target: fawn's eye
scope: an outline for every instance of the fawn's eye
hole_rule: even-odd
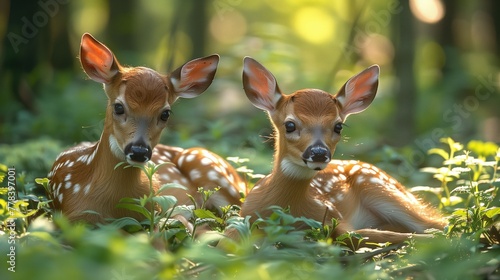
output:
[[[284,123],[286,132],[289,133],[294,132],[296,129],[296,124],[291,121],[287,121]]]
[[[171,113],[171,111],[167,109],[168,110],[163,111],[160,116],[160,119],[163,121],[167,121]]]
[[[124,106],[122,104],[118,103],[117,103],[115,104],[114,105],[114,113],[117,115],[121,115],[125,113]]]
[[[343,127],[343,123],[338,123],[336,124],[335,124],[334,128],[334,132],[338,133],[339,135],[341,132]]]

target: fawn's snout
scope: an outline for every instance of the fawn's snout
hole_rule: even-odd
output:
[[[311,145],[306,149],[302,155],[302,158],[307,167],[314,170],[323,170],[331,160],[331,150],[322,143],[316,143]]]
[[[142,141],[138,141],[140,142],[131,143],[126,146],[124,151],[126,155],[127,161],[132,164],[133,163],[145,163],[151,159],[152,155],[152,148],[148,145],[147,145]]]

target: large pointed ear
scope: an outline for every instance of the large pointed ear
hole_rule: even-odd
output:
[[[347,81],[335,97],[341,103],[341,108],[340,117],[344,120],[351,114],[355,114],[363,111],[369,106],[375,97],[378,86],[379,69],[379,65],[373,65],[354,76]]]
[[[94,81],[107,84],[111,82],[114,77],[119,73],[119,65],[111,51],[103,44],[98,41],[88,33],[83,34],[81,41],[80,56],[81,64],[86,74]]]
[[[258,108],[268,111],[273,111],[281,97],[283,96],[280,90],[276,80],[272,73],[268,71],[265,67],[255,60],[249,57],[244,57],[243,76],[242,75],[243,82],[243,87],[248,99]]]
[[[192,98],[197,96],[204,92],[211,84],[216,72],[219,60],[219,56],[216,54],[213,55],[192,60],[186,63],[182,66],[173,71],[170,75],[170,80],[178,97],[188,98]]]

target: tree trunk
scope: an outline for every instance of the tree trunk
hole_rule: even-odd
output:
[[[388,140],[391,145],[400,146],[407,144],[413,140],[415,136],[415,132],[416,120],[415,116],[416,104],[416,87],[414,73],[414,56],[415,52],[414,21],[412,14],[410,10],[408,1],[401,1],[402,11],[395,16],[393,28],[393,35],[396,48],[395,55],[395,75],[398,82],[395,89],[395,97],[396,107],[394,117],[394,124]]]

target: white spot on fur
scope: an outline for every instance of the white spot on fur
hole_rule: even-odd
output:
[[[185,186],[189,186],[189,182],[188,179],[187,179],[183,177],[182,177],[180,181],[181,184]]]
[[[220,179],[219,175],[216,171],[212,170],[211,170],[207,172],[207,176],[210,181],[216,181]]]
[[[325,185],[324,183],[323,189],[326,191],[324,192],[329,192],[327,193],[331,192],[333,185],[333,181],[329,180]]]
[[[371,168],[371,164],[366,163],[362,163],[361,166],[364,168]]]
[[[345,197],[344,193],[340,192],[338,192],[335,196],[335,200],[340,202],[341,201],[345,198]]]
[[[61,202],[62,204],[63,200],[63,193],[60,193],[57,197],[60,203]]]
[[[193,162],[196,157],[196,155],[192,154],[190,154],[186,156],[186,162]]]
[[[80,156],[77,160],[77,161],[85,163],[87,160],[89,155],[87,154]]]
[[[356,164],[357,165],[355,165],[350,169],[349,174],[351,176],[359,170],[361,169],[361,166]]]
[[[89,165],[93,160],[97,152],[97,147],[92,154],[88,157],[86,164]]]
[[[71,173],[68,173],[65,177],[64,181],[70,181],[71,179]]]
[[[85,186],[83,190],[84,190],[84,195],[87,195],[89,193],[91,186],[90,184],[89,184]]]
[[[163,161],[164,162],[168,161],[168,158],[167,157],[163,155],[164,156],[159,156],[159,160]]]
[[[198,169],[194,169],[190,171],[189,174],[190,179],[193,181],[198,179],[201,178],[201,173]]]
[[[186,157],[187,156],[182,155],[184,156],[180,156],[177,162],[178,166],[182,166]]]
[[[66,155],[74,152],[74,149],[69,149],[65,151],[64,151],[58,155],[58,157],[56,158],[56,162],[57,161],[62,157]]]
[[[65,189],[67,189],[71,188],[72,185],[71,182],[66,182],[66,184],[64,186]]]
[[[229,182],[223,178],[220,178],[218,181],[219,186],[227,190],[232,194],[233,194],[234,196],[235,192],[234,188],[231,188]]]
[[[166,158],[171,159],[172,158],[172,154],[166,151],[163,151],[163,154]]]
[[[203,165],[208,166],[212,164],[213,162],[213,161],[206,157],[205,157],[201,159],[200,163]]]
[[[225,167],[224,169],[217,165],[213,165],[215,166],[211,166],[212,169],[219,173],[225,173],[224,171]]]
[[[81,187],[80,184],[75,184],[73,187],[73,193],[76,194],[79,192]]]

